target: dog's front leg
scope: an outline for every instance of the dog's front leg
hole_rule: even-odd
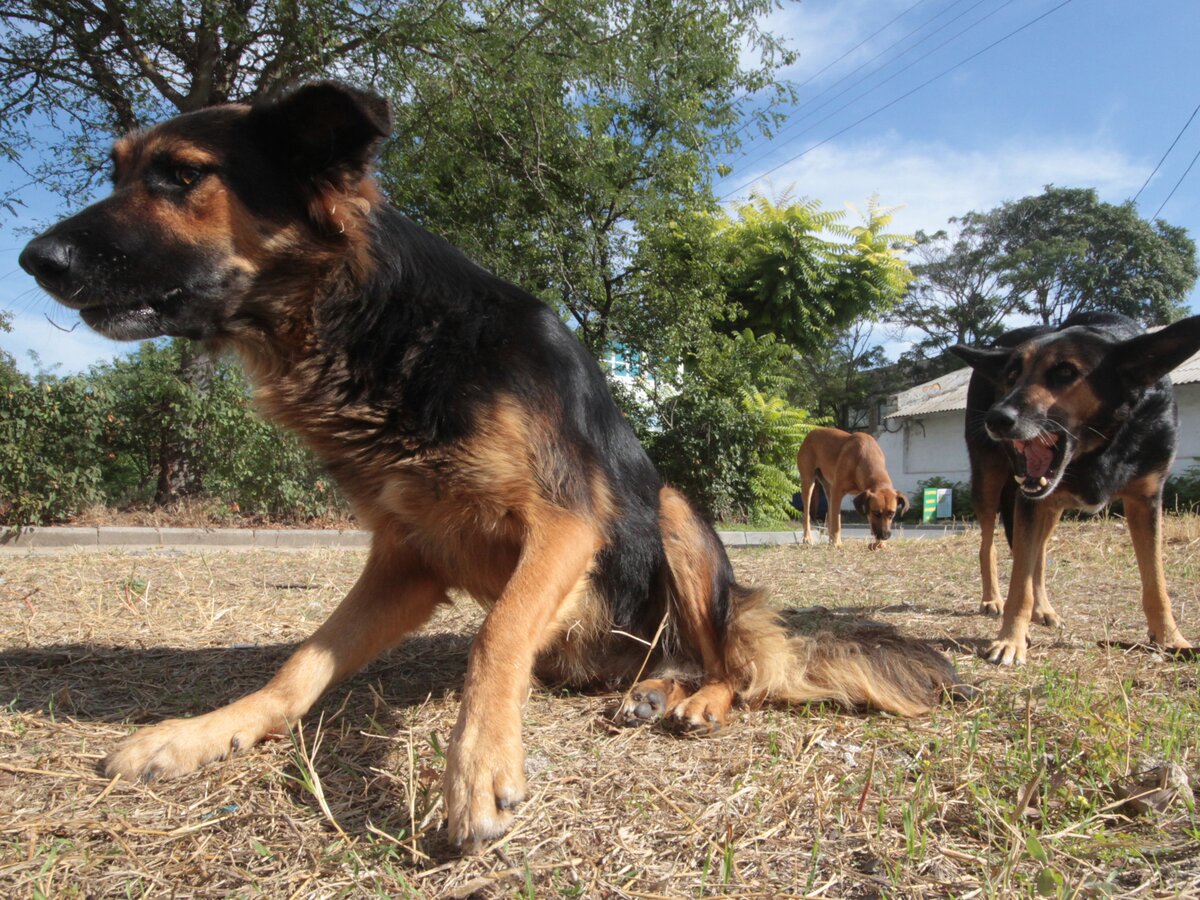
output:
[[[1122,493],[1126,517],[1138,565],[1142,588],[1142,603],[1147,622],[1150,640],[1154,643],[1167,648],[1188,648],[1192,646],[1181,634],[1173,617],[1170,600],[1167,590],[1162,557],[1161,502],[1161,480],[1152,476],[1131,483]]]
[[[511,826],[512,810],[525,796],[524,757],[520,731],[520,711],[527,692],[535,658],[547,629],[565,600],[577,591],[586,589],[585,576],[600,542],[594,527],[568,514],[541,515],[529,523],[518,566],[486,618],[471,648],[460,713],[450,741],[444,785],[449,837],[454,843],[474,846],[502,835]]]
[[[1004,608],[1000,634],[986,649],[987,660],[1001,665],[1024,664],[1028,638],[1028,628],[1034,610],[1036,577],[1040,561],[1044,556],[1046,542],[1060,514],[1058,510],[1041,503],[1034,503],[1018,498],[1014,509],[1013,557],[1012,575]]]
[[[128,780],[178,776],[250,746],[270,734],[284,734],[330,686],[353,673],[424,623],[445,596],[445,588],[408,552],[392,547],[377,538],[361,577],[331,616],[285,663],[265,687],[218,710],[192,718],[167,720],[139,731],[119,745],[104,761],[107,776],[121,775]]]

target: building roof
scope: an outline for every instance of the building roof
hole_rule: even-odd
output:
[[[909,418],[956,410],[965,410],[968,385],[971,369],[964,367],[895,395],[895,409],[884,418]],[[1175,384],[1200,383],[1200,353],[1196,353],[1173,371],[1170,376]]]

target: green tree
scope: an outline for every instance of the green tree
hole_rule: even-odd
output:
[[[726,255],[725,283],[729,298],[741,310],[734,323],[760,334],[774,333],[803,353],[819,349],[841,330],[860,319],[873,318],[889,309],[902,295],[912,275],[900,254],[912,239],[885,233],[892,216],[872,198],[860,225],[843,225],[844,212],[823,210],[819,201],[808,199],[791,203],[786,195],[777,203],[758,195],[736,209],[736,217],[720,224]]]
[[[710,266],[689,269],[664,254],[666,245],[704,243],[703,220],[717,210],[710,186],[717,155],[734,147],[748,117],[768,126],[770,102],[785,91],[772,80],[776,66],[792,58],[759,26],[770,0],[635,0],[557,3],[552,11],[536,4],[482,3],[462,7],[465,24],[446,33],[436,53],[388,76],[392,95],[407,98],[397,109],[396,138],[386,149],[381,172],[388,195],[414,218],[449,238],[486,266],[529,289],[560,310],[581,340],[598,356],[616,342],[644,353],[652,360],[675,355],[709,325],[713,311]],[[667,333],[677,341],[664,350],[664,307],[675,313]]]
[[[1004,204],[987,215],[986,232],[996,251],[995,270],[1013,303],[1045,324],[1057,324],[1073,313],[1090,310],[1119,312],[1148,325],[1163,325],[1186,313],[1185,297],[1197,281],[1196,246],[1185,230],[1161,220],[1151,223],[1140,217],[1131,201],[1118,205],[1101,202],[1094,189],[1050,187],[1041,194]]]
[[[976,344],[995,338],[1005,330],[1005,320],[1021,308],[1021,297],[1004,289],[997,266],[999,249],[989,227],[989,215],[970,212],[961,217],[950,220],[951,231],[941,230],[931,235],[918,231],[913,254],[916,260],[912,267],[914,279],[904,297],[889,313],[888,319],[901,334],[921,333],[902,357],[902,366],[917,377],[931,377],[938,373],[947,349],[957,343]],[[952,357],[946,363],[949,368],[957,368],[962,364]]]
[[[789,394],[791,400],[806,408],[821,422],[846,430],[862,430],[870,425],[870,407],[875,397],[888,387],[887,359],[883,347],[874,341],[875,330],[871,322],[860,320],[839,332],[835,337],[823,346],[797,356],[795,366],[796,377]]]

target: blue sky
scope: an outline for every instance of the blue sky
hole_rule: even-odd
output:
[[[742,154],[731,157],[734,173],[718,184],[718,193],[733,202],[754,189],[819,198],[828,209],[862,205],[874,193],[884,205],[897,205],[895,231],[936,230],[951,216],[1039,192],[1045,184],[1095,187],[1105,201],[1118,202],[1134,197],[1200,101],[1200,6],[1195,0],[1071,0],[1057,9],[1064,0],[807,0],[788,4],[771,16],[768,27],[801,53],[799,61],[784,74],[802,88],[792,123],[774,141],[749,140]],[[18,267],[16,257],[27,238],[22,230],[46,223],[66,208],[57,198],[29,192],[19,219],[0,221],[0,305],[14,314],[14,332],[0,335],[0,345],[29,369],[28,350],[61,372],[75,371],[127,349],[75,326],[74,314],[51,303]],[[1154,215],[1200,149],[1199,114],[1138,199],[1143,216]],[[1159,214],[1200,238],[1200,160]],[[1046,17],[922,88],[918,86],[1047,12]],[[0,166],[0,195],[21,176],[10,167]],[[895,18],[895,22],[838,62],[841,56]],[[1200,290],[1190,296],[1191,309],[1200,313]]]

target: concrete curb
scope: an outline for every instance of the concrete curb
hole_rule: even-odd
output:
[[[370,546],[370,533],[362,530],[128,527],[107,526],[93,527],[50,526],[23,528],[17,533],[0,540],[0,552],[35,550],[88,550],[134,548],[282,549],[364,549]],[[727,547],[792,546],[802,544],[802,531],[719,531],[718,535]],[[968,530],[960,525],[898,529],[896,539],[943,536]],[[868,529],[846,526],[842,536],[848,540],[868,539]],[[817,535],[818,543],[826,540],[822,528]]]

